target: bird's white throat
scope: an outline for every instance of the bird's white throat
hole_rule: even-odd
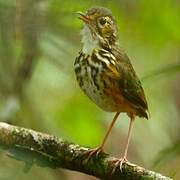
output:
[[[93,50],[97,47],[98,47],[98,40],[97,40],[93,38],[89,28],[88,29],[87,25],[85,25],[80,34],[82,35],[82,39],[81,41],[83,44],[83,50],[82,48],[83,53],[87,54],[91,54]]]

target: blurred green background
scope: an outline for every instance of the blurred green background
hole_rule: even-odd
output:
[[[149,169],[157,171],[180,180],[180,62],[180,0],[125,0],[95,0],[81,0],[77,1],[69,0],[64,1],[62,0],[0,0],[0,121],[4,121],[9,123],[53,134],[62,138],[85,146],[94,147],[99,145],[107,129],[114,114],[104,112],[89,100],[78,87],[73,70],[73,64],[78,52],[82,46],[80,42],[81,38],[79,32],[83,25],[77,18],[75,11],[85,11],[89,8],[95,6],[103,6],[111,9],[118,22],[119,32],[119,43],[126,51],[129,56],[134,67],[142,81],[148,101],[151,116],[149,121],[137,118],[134,129],[129,150],[129,160]],[[24,173],[24,163],[7,157],[6,152],[0,149],[0,179],[5,180],[28,180],[32,179],[37,180],[93,180],[94,178],[80,173],[60,169],[54,170],[33,165],[28,173]],[[106,145],[106,151],[115,156],[119,156],[123,152],[129,121],[128,117],[122,113]]]

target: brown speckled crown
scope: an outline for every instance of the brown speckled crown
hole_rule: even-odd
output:
[[[108,16],[116,23],[115,19],[112,14],[112,13],[109,9],[102,7],[94,7],[92,8],[86,11],[88,12],[86,14],[91,16],[91,15],[95,14],[98,16],[96,17]]]
[[[111,45],[115,45],[118,39],[118,30],[116,21],[112,14],[112,13],[109,9],[102,7],[94,7],[87,10],[86,15],[91,17],[93,20],[95,24],[96,24],[99,18],[108,16],[113,22],[113,25],[114,33],[112,33],[112,34],[107,40],[109,41],[100,42],[100,45],[104,47],[107,46],[106,42]],[[95,27],[97,28],[95,28],[97,32],[101,35],[100,31],[99,30],[98,26]]]

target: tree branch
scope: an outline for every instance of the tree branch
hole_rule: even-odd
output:
[[[118,180],[116,179],[131,180],[129,179],[138,180],[143,179],[170,180],[171,178],[163,176],[161,174],[151,171],[145,169],[139,166],[132,164],[124,164],[122,169],[122,173],[117,167],[114,173],[112,173],[114,166],[113,160],[117,160],[104,153],[100,153],[97,157],[93,157],[88,162],[84,154],[88,149],[72,143],[67,142],[54,136],[38,132],[20,127],[10,125],[6,123],[0,122],[0,145],[9,150],[17,159],[25,161],[28,166],[25,168],[28,169],[34,164],[41,166],[46,166],[52,168],[56,168],[60,167],[81,172],[106,180]]]

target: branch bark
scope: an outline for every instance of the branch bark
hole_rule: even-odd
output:
[[[170,180],[171,178],[163,176],[161,174],[148,170],[137,165],[131,164],[124,164],[121,172],[117,167],[113,174],[112,171],[114,167],[115,167],[113,161],[117,159],[104,153],[100,153],[97,157],[94,157],[87,161],[87,158],[84,154],[88,149],[72,143],[65,141],[54,136],[50,135],[24,128],[10,125],[6,123],[0,122],[0,145],[9,150],[14,157],[20,160],[27,162],[28,166],[26,167],[30,167],[35,164],[39,166],[46,166],[52,168],[64,168],[77,171],[91,175],[99,178],[105,180],[115,180],[119,179],[128,180],[132,179],[135,180],[145,179],[160,180]]]

